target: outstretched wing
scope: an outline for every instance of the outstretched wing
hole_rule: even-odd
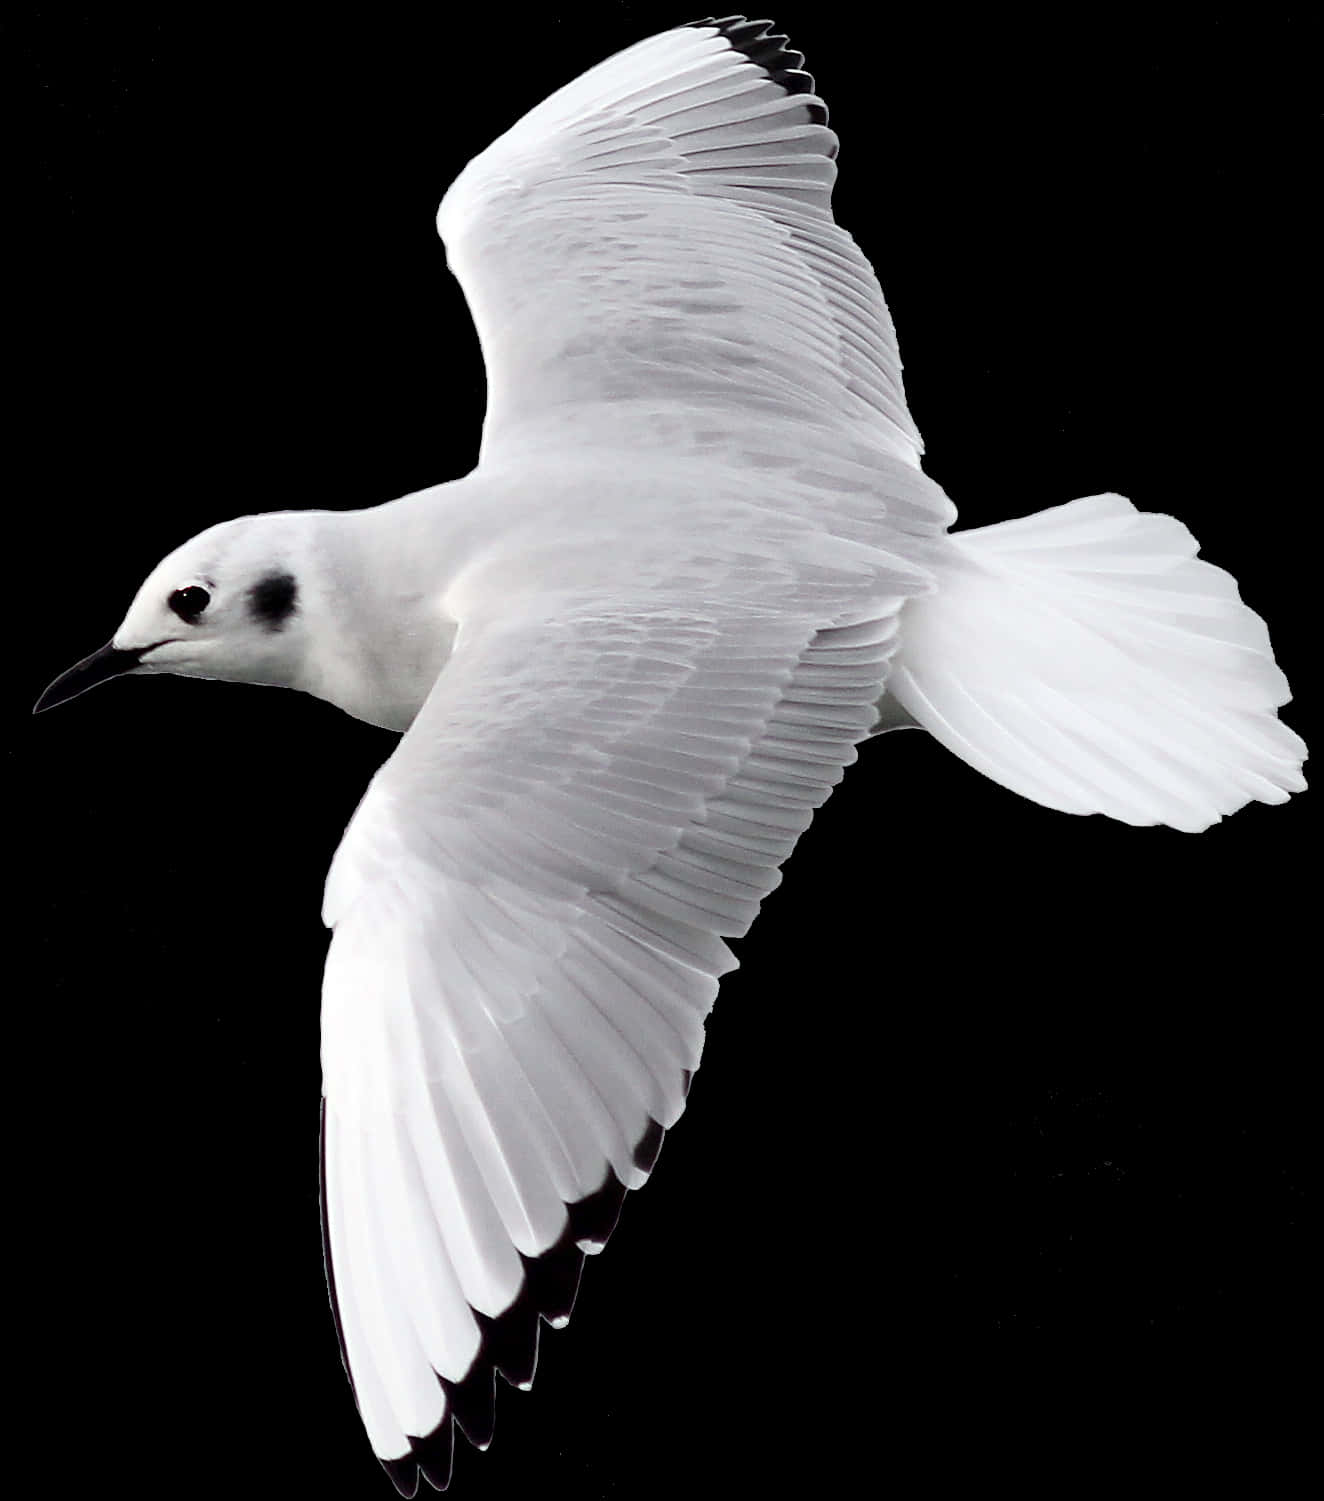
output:
[[[489,391],[483,458],[506,447],[608,431],[618,443],[676,443],[727,424],[743,434],[759,419],[849,434],[915,466],[923,445],[905,404],[895,334],[877,280],[851,237],[833,222],[830,201],[838,142],[799,55],[761,21],[702,21],[651,38],[607,60],[548,98],[467,166],[445,197],[437,219],[452,268],[465,292],[483,347]]]
[[[792,597],[785,610],[642,605],[590,599],[461,626],[456,652],[400,746],[374,779],[348,830],[329,875],[324,916],[334,928],[324,987],[324,1207],[329,1276],[347,1366],[372,1444],[404,1495],[413,1494],[419,1467],[438,1486],[449,1476],[453,1417],[472,1441],[486,1445],[493,1426],[494,1371],[527,1386],[535,1368],[538,1318],[563,1323],[574,1299],[583,1254],[606,1241],[625,1191],[645,1182],[665,1130],[680,1116],[720,976],[735,965],[722,936],[744,934],[793,846],[871,727],[894,642],[899,593],[859,604],[825,618]]]

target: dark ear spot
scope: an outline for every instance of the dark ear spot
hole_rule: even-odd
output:
[[[286,572],[268,574],[249,590],[250,606],[254,616],[272,630],[280,630],[295,610],[297,603],[297,586],[295,578]]]

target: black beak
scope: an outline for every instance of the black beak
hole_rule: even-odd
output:
[[[118,649],[109,641],[105,646],[77,663],[54,680],[44,691],[34,706],[34,714],[58,705],[107,680],[130,671],[138,665],[147,648],[137,649]]]

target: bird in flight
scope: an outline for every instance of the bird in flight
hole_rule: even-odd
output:
[[[323,988],[322,1208],[327,1277],[344,1360],[371,1446],[402,1495],[449,1483],[455,1425],[479,1448],[493,1436],[495,1380],[531,1385],[542,1323],[569,1319],[585,1255],[602,1250],[627,1190],[641,1187],[684,1104],[720,979],[798,839],[869,735],[915,724],[993,780],[1049,808],[1197,832],[1254,800],[1278,804],[1303,787],[1304,744],[1275,714],[1290,697],[1262,622],[1180,522],[1106,493],[980,529],[952,532],[956,508],[920,467],[922,444],[906,405],[894,329],[871,266],[831,213],[837,141],[801,56],[766,21],[700,20],[637,43],[548,97],[466,167],[442,201],[437,223],[481,337],[490,397],[474,472],[369,510],[264,513],[210,527],[151,571],[110,642],[52,683],[38,709],[123,673],[167,673],[295,687],[402,736],[364,795],[330,867],[323,906],[331,937]]]

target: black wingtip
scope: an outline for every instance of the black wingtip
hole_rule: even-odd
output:
[[[452,1382],[444,1378],[438,1378],[445,1392],[450,1413],[468,1441],[476,1448],[485,1449],[491,1444],[495,1425],[495,1369],[489,1359],[479,1359],[462,1380]]]
[[[474,1315],[479,1325],[483,1351],[508,1385],[527,1390],[532,1384],[536,1370],[540,1343],[540,1321],[538,1311],[529,1304],[521,1308],[513,1307],[498,1317],[490,1318],[475,1310]]]
[[[439,1492],[447,1490],[452,1476],[454,1447],[454,1431],[451,1422],[445,1421],[440,1428],[427,1438],[413,1440],[413,1456],[423,1476],[431,1487]]]
[[[641,1172],[650,1173],[656,1162],[664,1137],[664,1129],[657,1121],[650,1119],[644,1134],[634,1148],[632,1158],[634,1164]]]
[[[764,71],[771,80],[790,94],[812,94],[816,92],[814,78],[804,67],[805,56],[788,45],[788,36],[774,31],[771,20],[751,20],[743,16],[729,16],[722,18],[707,18],[689,23],[693,28],[713,29],[723,36],[730,46]],[[812,123],[828,125],[827,108],[818,100],[806,105]]]
[[[412,1455],[399,1459],[378,1459],[390,1479],[398,1494],[408,1500],[416,1495],[418,1488],[418,1467]]]
[[[580,1244],[604,1245],[615,1227],[628,1190],[609,1166],[600,1189],[569,1205],[567,1224],[556,1244],[537,1257],[523,1258],[524,1281],[511,1306],[491,1318],[475,1310],[481,1334],[480,1349],[468,1373],[457,1382],[437,1377],[446,1395],[447,1411],[439,1427],[425,1437],[410,1436],[411,1453],[403,1458],[379,1460],[400,1496],[412,1499],[418,1492],[420,1474],[434,1490],[446,1491],[453,1473],[455,1425],[474,1446],[485,1449],[492,1439],[495,1423],[495,1375],[499,1371],[510,1384],[527,1388],[532,1382],[537,1363],[541,1323],[562,1324],[569,1318],[576,1300],[585,1256]],[[331,1257],[326,1188],[326,1106],[323,1100],[321,1140],[322,1222],[328,1289],[343,1359],[348,1370]],[[650,1171],[662,1146],[664,1129],[651,1119],[635,1148],[632,1158],[641,1171]]]
[[[575,1243],[586,1242],[601,1246],[605,1245],[617,1224],[627,1191],[613,1170],[609,1170],[601,1188],[584,1199],[569,1206],[569,1236]]]

